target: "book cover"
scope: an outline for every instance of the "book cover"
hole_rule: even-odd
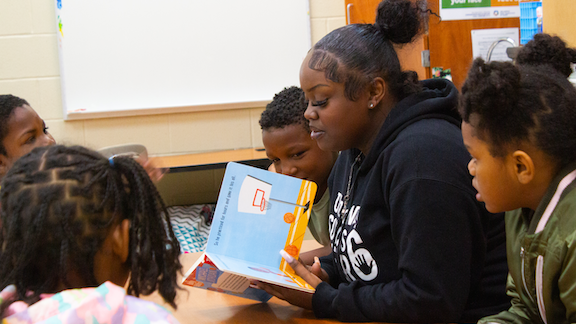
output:
[[[186,274],[183,284],[263,301],[269,299],[270,295],[260,290],[249,287],[252,279],[313,293],[313,288],[295,274],[278,252],[283,249],[296,258],[299,254],[316,192],[316,183],[236,163],[230,162],[227,166],[221,187],[205,252]]]

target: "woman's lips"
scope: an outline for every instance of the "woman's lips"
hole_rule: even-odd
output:
[[[316,140],[324,134],[324,131],[320,130],[317,128],[311,125],[310,126],[311,133],[310,134],[312,139]]]
[[[315,140],[316,140],[324,134],[324,132],[322,131],[316,130],[312,130],[311,133],[311,138]]]

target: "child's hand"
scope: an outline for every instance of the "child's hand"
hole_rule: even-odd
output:
[[[167,171],[167,169],[163,168],[157,168],[152,161],[141,156],[139,156],[136,160],[145,170],[150,178],[153,182],[157,182],[161,180],[164,175]]]
[[[311,266],[307,266],[307,269],[313,274],[323,281],[325,282],[329,282],[329,277],[325,270],[321,268],[321,266],[320,261],[318,257],[314,257],[314,262]]]

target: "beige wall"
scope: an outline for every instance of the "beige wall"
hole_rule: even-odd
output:
[[[99,119],[67,121],[63,120],[63,111],[60,93],[60,85],[54,0],[0,0],[0,94],[10,93],[26,99],[46,122],[50,131],[59,143],[84,145],[95,149],[106,146],[135,142],[144,144],[152,155],[163,155],[242,148],[258,147],[262,146],[258,119],[264,107],[230,110]],[[328,32],[345,24],[344,0],[310,0],[310,9],[312,41],[316,42]]]
[[[562,38],[570,47],[576,47],[576,24],[573,22],[576,17],[576,1],[572,0],[543,0],[542,4],[543,22],[543,31],[547,33],[554,34]]]

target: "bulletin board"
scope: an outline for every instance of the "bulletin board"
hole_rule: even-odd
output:
[[[299,84],[299,68],[311,45],[309,7],[308,0],[120,0],[55,0],[64,114],[66,119],[78,119],[207,110],[262,107],[285,87]]]
[[[439,10],[442,21],[457,20],[484,19],[512,18],[516,18],[520,17],[520,9],[518,4],[518,0],[439,0],[440,2]]]

